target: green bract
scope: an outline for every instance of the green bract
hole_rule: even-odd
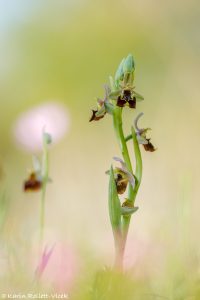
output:
[[[126,216],[131,215],[137,211],[138,209],[138,207],[121,207],[121,211],[122,215]]]
[[[109,189],[109,211],[110,219],[112,226],[113,230],[118,229],[120,229],[121,223],[121,206],[117,191],[116,185],[114,177],[114,174],[112,166],[111,166],[109,174],[110,174]]]

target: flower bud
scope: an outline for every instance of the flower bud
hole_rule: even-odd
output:
[[[52,138],[50,134],[46,132],[43,132],[43,139],[46,144],[51,144],[52,142]]]
[[[133,85],[134,77],[134,73],[135,67],[133,57],[130,53],[125,60],[124,64],[123,65],[123,71],[124,77],[123,79],[125,86],[128,85],[132,86]]]
[[[123,73],[125,74],[129,73],[129,74],[134,72],[135,68],[135,66],[133,56],[132,54],[129,54],[125,60],[123,64]]]
[[[125,58],[123,58],[115,74],[115,81],[118,82],[123,80],[123,76],[124,74],[123,70],[124,66]]]

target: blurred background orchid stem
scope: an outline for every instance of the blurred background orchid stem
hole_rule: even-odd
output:
[[[52,143],[51,142],[51,137],[48,133],[44,132],[43,133],[43,148],[42,167],[42,188],[41,195],[40,214],[40,244],[42,248],[44,235],[45,219],[45,205],[46,187],[49,180],[49,157],[48,144]]]

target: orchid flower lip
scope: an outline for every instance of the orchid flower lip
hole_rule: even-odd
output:
[[[99,116],[96,115],[98,111],[99,110],[92,110],[92,115],[89,120],[89,122],[93,121],[93,120],[97,121],[104,117],[105,113],[103,115]]]
[[[134,189],[135,185],[135,178],[133,174],[128,170],[126,165],[124,161],[121,158],[117,157],[113,157],[114,160],[120,162],[121,164],[121,168],[117,168],[126,174],[128,181],[132,186]]]
[[[128,104],[130,108],[136,108],[136,97],[133,95],[132,94],[131,89],[123,89],[121,94],[117,97],[117,106],[122,107],[123,107],[127,104]]]
[[[29,177],[24,183],[24,190],[25,192],[29,191],[33,192],[38,191],[42,188],[42,181],[40,177],[36,173],[32,172],[29,176]]]

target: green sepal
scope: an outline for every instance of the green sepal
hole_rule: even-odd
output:
[[[105,107],[103,106],[96,112],[95,116],[98,117],[104,116],[104,115],[106,111],[105,112]]]
[[[113,113],[114,108],[113,104],[110,103],[106,101],[104,103],[106,112],[112,115]]]
[[[133,94],[136,98],[137,101],[141,101],[144,100],[144,97],[138,93],[134,91]]]
[[[118,88],[117,87],[114,80],[112,76],[109,76],[110,86],[111,90],[114,91]]]
[[[110,174],[109,189],[109,199],[108,203],[109,207],[109,214],[111,223],[113,230],[116,229],[120,229],[121,225],[121,204],[118,196],[117,191],[116,185],[114,177],[113,167],[111,166],[109,174]]]
[[[114,100],[118,100],[117,99],[120,95],[121,94],[121,90],[114,90],[116,91],[112,91],[109,95],[109,99],[110,98]]]
[[[140,207],[129,207],[123,206],[125,207],[121,207],[121,214],[127,216],[127,215],[131,215],[136,212],[139,208]]]

